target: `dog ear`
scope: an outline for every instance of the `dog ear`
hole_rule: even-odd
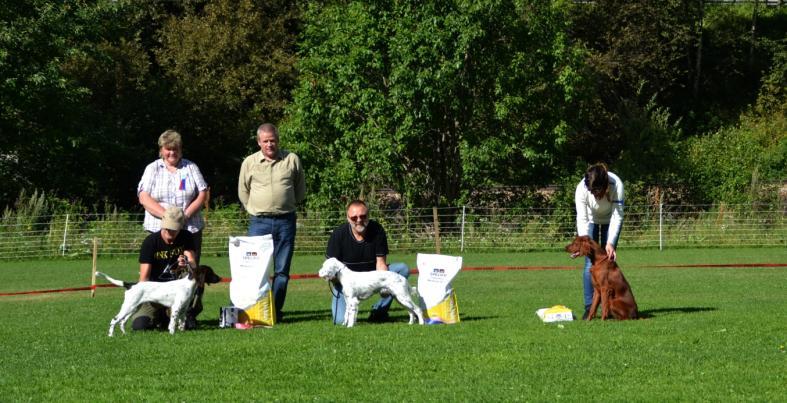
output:
[[[589,236],[583,236],[580,243],[580,254],[586,256],[590,256],[592,250],[591,245],[591,241]]]
[[[204,265],[200,265],[200,269],[204,274],[204,283],[209,284],[215,284],[221,282],[222,278],[216,274],[214,270],[210,266]]]

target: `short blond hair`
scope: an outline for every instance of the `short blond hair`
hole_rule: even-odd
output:
[[[159,136],[158,143],[159,148],[173,148],[182,149],[182,139],[180,134],[176,131],[171,129],[165,131]]]

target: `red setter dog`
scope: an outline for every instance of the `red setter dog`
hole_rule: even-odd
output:
[[[590,272],[594,289],[592,304],[587,318],[588,322],[594,318],[599,304],[601,304],[601,320],[607,319],[611,313],[614,318],[619,320],[638,319],[638,308],[629,284],[615,261],[609,260],[606,251],[596,242],[587,236],[577,236],[572,243],[566,246],[565,250],[570,253],[572,258],[579,256],[588,256],[592,262]]]

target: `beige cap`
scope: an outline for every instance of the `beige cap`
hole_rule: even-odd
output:
[[[182,229],[182,228],[185,223],[185,217],[183,212],[181,208],[175,206],[171,206],[166,209],[161,222],[161,228],[165,229],[178,231]]]

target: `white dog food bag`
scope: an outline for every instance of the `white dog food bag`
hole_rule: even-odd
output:
[[[453,324],[460,322],[459,311],[456,296],[451,283],[462,267],[462,257],[433,254],[419,254],[417,256],[417,265],[419,274],[417,289],[429,323],[438,323]]]
[[[264,326],[271,326],[275,324],[274,306],[269,278],[272,270],[273,242],[271,234],[262,236],[229,237],[229,256],[231,273],[230,292],[230,299],[237,311],[237,323],[249,325]]]

